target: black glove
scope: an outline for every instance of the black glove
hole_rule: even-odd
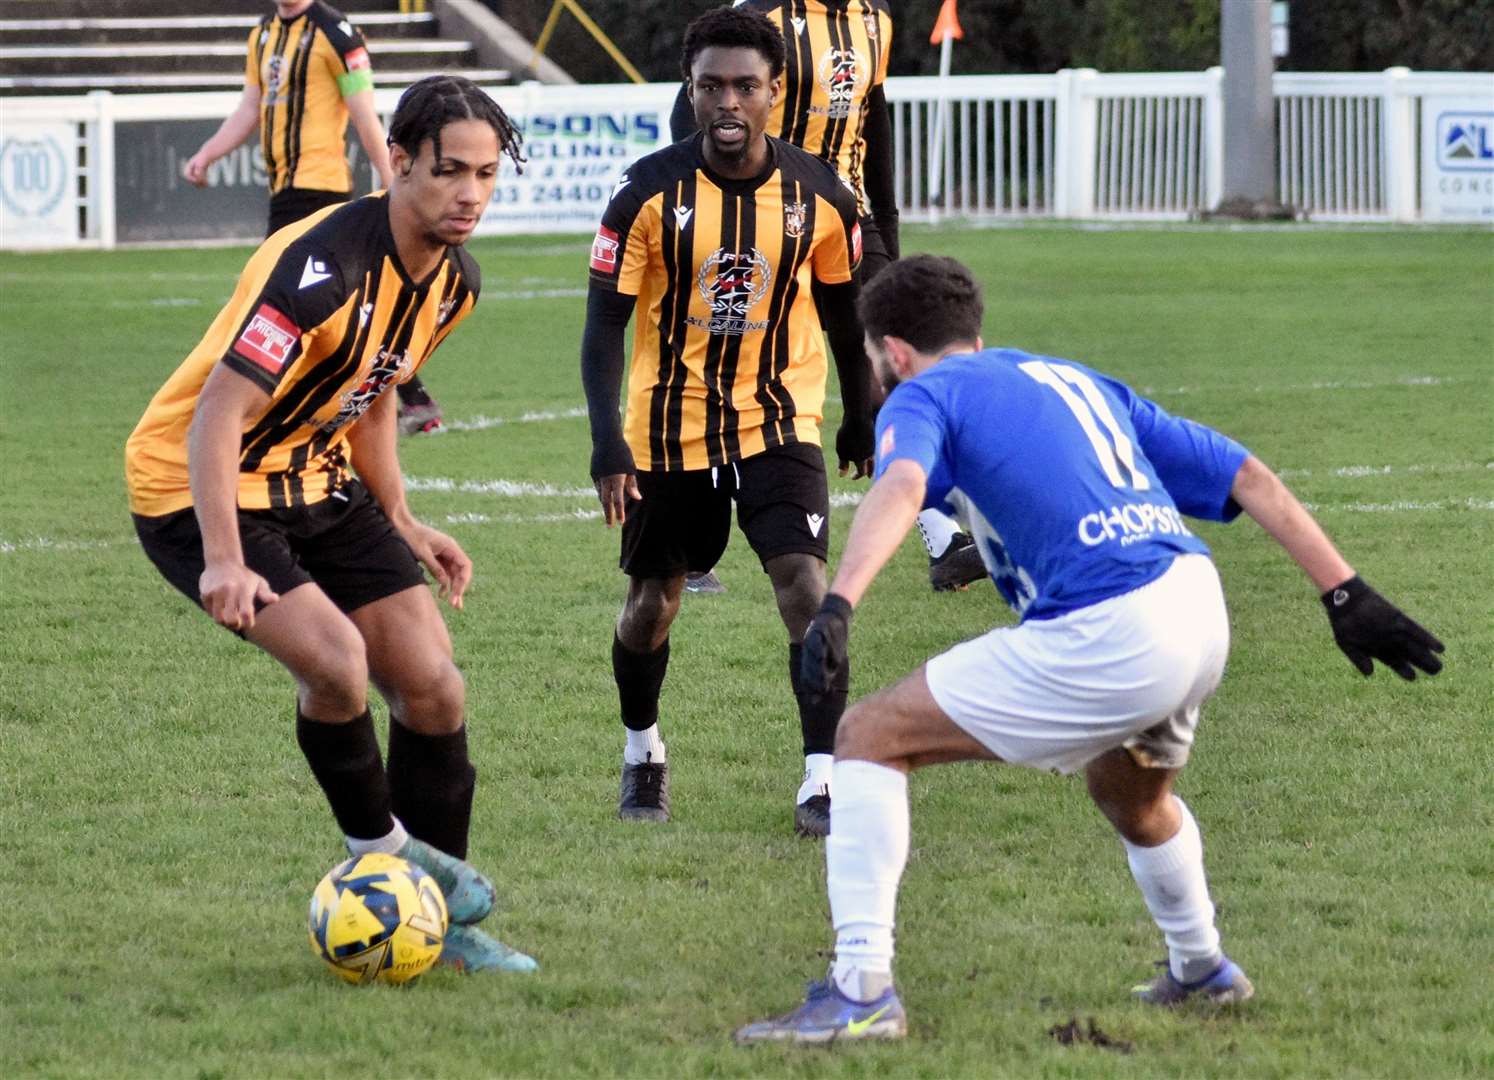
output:
[[[630,449],[625,441],[620,437],[601,444],[594,443],[591,456],[590,471],[593,482],[605,476],[635,472],[635,462]]]
[[[837,432],[835,443],[839,465],[842,471],[849,465],[854,469],[854,478],[860,478],[871,474],[864,464],[875,457],[875,433],[873,424],[870,419],[855,416],[847,412]]]
[[[827,593],[820,608],[807,629],[802,648],[801,673],[801,687],[813,703],[831,690],[837,676],[848,664],[848,633],[853,607],[845,598],[835,593]]]
[[[1435,655],[1444,651],[1444,646],[1438,639],[1388,601],[1357,575],[1322,595],[1336,643],[1358,670],[1367,677],[1372,674],[1374,660],[1378,660],[1407,680],[1415,680],[1413,666],[1431,675],[1441,671],[1442,661]]]

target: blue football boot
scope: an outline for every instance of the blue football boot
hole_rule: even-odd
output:
[[[902,1038],[906,1033],[906,1015],[894,988],[890,986],[872,1002],[860,1003],[846,997],[831,979],[810,983],[804,1003],[796,1010],[781,1017],[744,1026],[735,1033],[735,1040],[740,1044],[774,1041],[820,1044],[843,1040]]]
[[[438,963],[466,973],[493,970],[512,972],[532,972],[538,970],[538,964],[533,958],[508,946],[476,927],[461,925],[450,925],[447,931]]]
[[[1241,968],[1225,955],[1214,972],[1200,980],[1184,983],[1174,977],[1167,961],[1159,962],[1162,972],[1149,982],[1132,987],[1132,994],[1135,999],[1150,1004],[1172,1008],[1192,999],[1204,1000],[1215,1005],[1231,1005],[1244,1002],[1254,995],[1253,986]]]
[[[440,887],[445,897],[450,923],[460,925],[475,924],[487,916],[494,908],[496,893],[493,883],[468,863],[445,853],[411,836],[395,854],[418,866],[432,877]]]

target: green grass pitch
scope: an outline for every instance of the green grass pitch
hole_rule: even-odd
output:
[[[987,230],[907,228],[904,250],[950,253],[971,263],[987,285],[986,340],[1077,359],[1126,379],[1168,407],[1234,434],[1285,475],[1366,577],[1447,641],[1445,674],[1410,686],[1383,672],[1363,681],[1336,650],[1310,584],[1253,524],[1207,527],[1231,604],[1233,657],[1179,788],[1200,819],[1225,945],[1256,981],[1258,998],[1232,1016],[1155,1014],[1126,999],[1163,951],[1114,839],[1075,780],[987,765],[934,768],[912,778],[913,849],[900,902],[898,975],[912,1030],[903,1044],[816,1051],[732,1046],[733,1027],[791,1007],[825,966],[830,939],[820,845],[793,839],[789,823],[800,763],[782,631],[767,582],[738,534],[720,567],[727,595],[685,598],[662,704],[677,820],[665,828],[626,827],[614,819],[621,737],[607,655],[622,588],[615,539],[593,515],[577,358],[584,304],[586,238],[516,238],[474,244],[485,277],[482,303],[425,371],[452,430],[401,446],[416,512],[459,537],[478,565],[465,612],[448,614],[467,687],[479,784],[472,856],[500,882],[499,933],[542,961],[538,976],[464,977],[437,971],[409,990],[349,989],[327,974],[305,944],[306,905],[314,884],[341,855],[335,826],[294,744],[289,678],[172,593],[135,546],[121,484],[121,446],[151,394],[194,343],[232,289],[245,249],[0,256],[0,471],[0,1036],[0,1075],[131,1077],[401,1076],[1442,1077],[1494,1075],[1494,784],[1490,740],[1494,693],[1494,235],[1486,231],[1033,228]],[[1006,619],[990,586],[932,596],[920,545],[910,537],[857,616],[854,694],[882,686],[936,651]],[[1048,1031],[1077,1017],[1131,1048],[1060,1044]],[[852,516],[846,499],[832,518],[832,565]]]

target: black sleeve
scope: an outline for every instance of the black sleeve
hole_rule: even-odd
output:
[[[603,476],[634,472],[634,462],[623,436],[619,412],[619,402],[625,365],[624,348],[625,331],[635,304],[635,298],[593,284],[589,289],[581,352],[581,377],[587,403],[592,438],[591,475],[594,480]]]
[[[341,265],[333,253],[314,240],[304,237],[292,243],[278,257],[238,329],[237,336],[220,359],[223,364],[273,394],[282,379],[302,353],[302,339],[319,328],[336,314],[351,293]]]
[[[870,365],[865,352],[863,332],[856,308],[860,286],[853,280],[838,284],[814,283],[814,289],[834,357],[847,418],[869,419],[872,411]]]
[[[692,136],[697,130],[697,124],[685,85],[682,82],[670,116],[670,126],[671,138],[675,143]]]
[[[871,213],[889,255],[895,261],[900,255],[898,211],[895,193],[893,137],[890,113],[883,86],[878,85],[867,97],[867,112],[863,133],[866,145],[864,168],[864,182]]]

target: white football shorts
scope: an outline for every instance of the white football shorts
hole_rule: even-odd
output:
[[[1220,684],[1229,645],[1227,612],[1217,571],[1207,555],[1180,555],[1162,576],[1139,589],[1055,618],[996,629],[930,659],[926,671],[929,688],[937,704],[959,726],[1005,762],[1065,772],[1074,772],[1110,749],[1126,747],[1142,767],[1181,768],[1188,760],[1201,705]]]

